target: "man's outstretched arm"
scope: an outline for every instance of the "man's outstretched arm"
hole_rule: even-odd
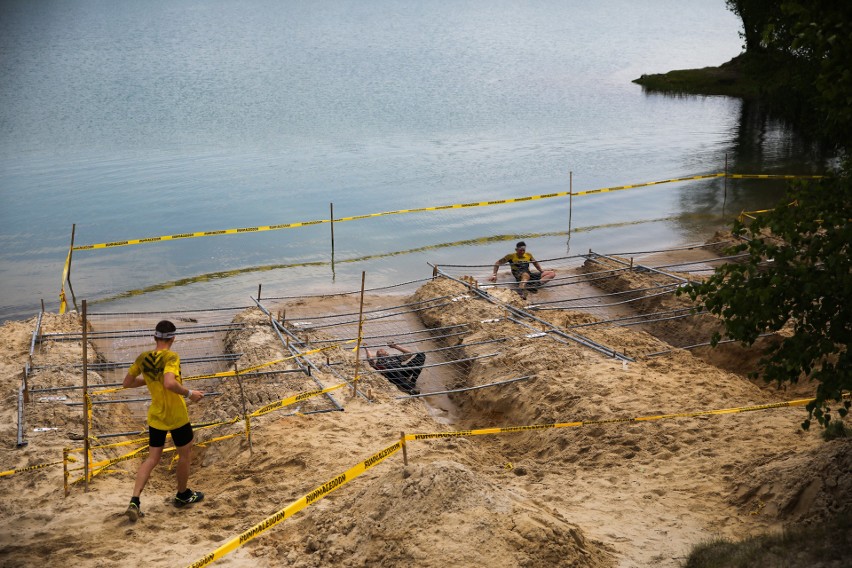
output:
[[[134,376],[129,373],[128,372],[123,381],[123,388],[136,388],[145,385],[145,381],[143,375]]]

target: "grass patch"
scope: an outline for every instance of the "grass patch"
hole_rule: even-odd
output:
[[[828,522],[817,525],[789,528],[778,534],[767,534],[735,542],[725,539],[718,539],[697,545],[692,551],[684,564],[684,568],[749,568],[757,566],[766,567],[807,568],[817,565],[836,562],[838,567],[848,560],[852,543],[852,514],[846,513]]]
[[[698,69],[677,70],[662,74],[643,75],[632,82],[643,86],[648,91],[677,94],[722,95],[753,99],[759,97],[761,90],[761,82],[759,75],[758,62],[754,56],[741,54],[730,61],[717,67],[709,67]]]

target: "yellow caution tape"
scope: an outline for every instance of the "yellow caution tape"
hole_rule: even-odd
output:
[[[59,314],[64,314],[67,309],[67,302],[64,287],[68,277],[73,249],[69,249],[69,252],[66,258],[62,274],[61,287],[59,295],[60,303]]]
[[[369,469],[377,465],[401,449],[403,443],[399,441],[380,451],[318,487],[291,504],[275,513],[227,542],[215,550],[190,565],[190,568],[201,568],[224,556],[308,506],[312,505],[359,476]]]
[[[238,433],[230,434],[217,437],[206,440],[202,442],[199,442],[195,445],[199,447],[204,447],[212,443],[222,441],[233,438],[237,437],[241,437],[245,436],[245,432],[240,432]]]
[[[138,239],[133,239],[96,244],[75,246],[72,250],[88,250],[110,248],[133,245],[201,237],[269,231],[300,227],[325,223],[330,223],[329,219],[319,220],[272,225],[221,230],[184,233]]]
[[[37,470],[65,463],[61,460],[56,462],[46,463],[29,466],[22,468],[0,472],[0,477],[9,476],[20,473],[28,472]]]
[[[302,227],[335,222],[353,221],[392,215],[461,209],[515,203],[568,196],[579,196],[637,188],[669,183],[723,177],[738,179],[752,178],[757,179],[820,179],[826,176],[812,176],[757,174],[734,174],[717,173],[713,174],[688,176],[643,183],[603,188],[573,193],[569,191],[557,192],[523,197],[426,207],[404,209],[338,218],[230,229],[183,233],[137,239],[132,239],[71,247],[71,251],[101,249],[168,241],[202,237],[262,232]],[[64,302],[64,293],[60,293],[61,299]]]
[[[796,175],[774,174],[728,174],[727,177],[734,179],[786,179],[784,180],[793,179],[824,179],[829,176],[817,175]]]
[[[755,411],[787,407],[804,406],[816,399],[811,398],[760,405],[670,414],[628,418],[622,418],[541,424],[520,426],[491,428],[420,434],[409,434],[405,436],[406,441],[473,436],[547,429],[555,428],[578,427],[594,425],[635,422],[642,422],[676,418],[694,417],[708,415],[716,415]]]
[[[333,349],[345,344],[357,341],[353,339],[344,341],[328,346],[311,350],[300,354],[274,360],[238,371],[241,376],[269,366],[331,349]],[[234,376],[238,373],[234,370],[201,375],[191,376],[182,378],[182,382],[189,381]],[[123,387],[115,387],[117,388],[103,389],[90,392],[92,396],[115,393],[125,390],[130,390]]]
[[[304,392],[269,404],[247,415],[253,417],[261,416],[273,411],[319,395],[327,393],[351,385],[345,382],[327,388]]]
[[[196,431],[204,429],[234,424],[239,421],[243,419],[241,415],[228,420],[219,422],[211,423],[206,424],[198,426],[193,425],[193,430]]]
[[[148,452],[149,446],[145,445],[130,452],[124,455],[106,460],[90,465],[90,469],[92,470],[91,476],[93,477],[107,470],[111,466],[118,463],[136,458],[141,456]],[[165,451],[169,450],[174,451],[173,447]]]
[[[150,439],[146,437],[144,438],[139,438],[122,442],[118,442],[110,444],[90,446],[89,450],[104,449],[125,446],[138,444],[143,443],[147,443]],[[66,450],[69,452],[83,452],[86,448],[75,448]]]
[[[635,184],[603,188],[573,193],[573,196],[578,196],[602,193],[650,186],[676,182],[696,180],[713,178],[724,177],[725,173],[716,173],[718,174],[700,175],[662,180],[637,184]]]

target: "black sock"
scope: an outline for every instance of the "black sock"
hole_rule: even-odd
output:
[[[181,492],[177,493],[177,497],[181,499],[187,499],[194,493],[188,488]]]
[[[140,502],[140,498],[136,496],[132,496],[130,502],[136,504],[138,508],[139,507],[141,503]]]

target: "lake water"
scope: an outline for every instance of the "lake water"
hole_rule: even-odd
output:
[[[642,74],[721,64],[740,52],[739,21],[720,0],[630,1],[373,0],[369,2],[256,0],[236,2],[206,0],[37,2],[4,0],[0,12],[0,320],[30,317],[44,300],[48,310],[57,310],[62,269],[75,223],[77,245],[185,233],[328,219],[332,203],[335,217],[568,191],[571,171],[574,191],[724,171],[726,154],[730,170],[745,173],[816,173],[823,162],[790,132],[736,99],[720,97],[673,97],[647,93],[630,81]],[[522,237],[541,260],[585,251],[618,252],[697,242],[721,224],[738,211],[770,207],[779,198],[780,183],[739,182],[714,179],[574,198],[570,240],[567,198],[336,223],[333,259],[329,225],[75,252],[71,276],[74,292],[98,310],[186,309],[247,304],[261,282],[267,295],[357,289],[364,270],[368,288],[430,276],[429,262],[460,264],[492,263]]]

